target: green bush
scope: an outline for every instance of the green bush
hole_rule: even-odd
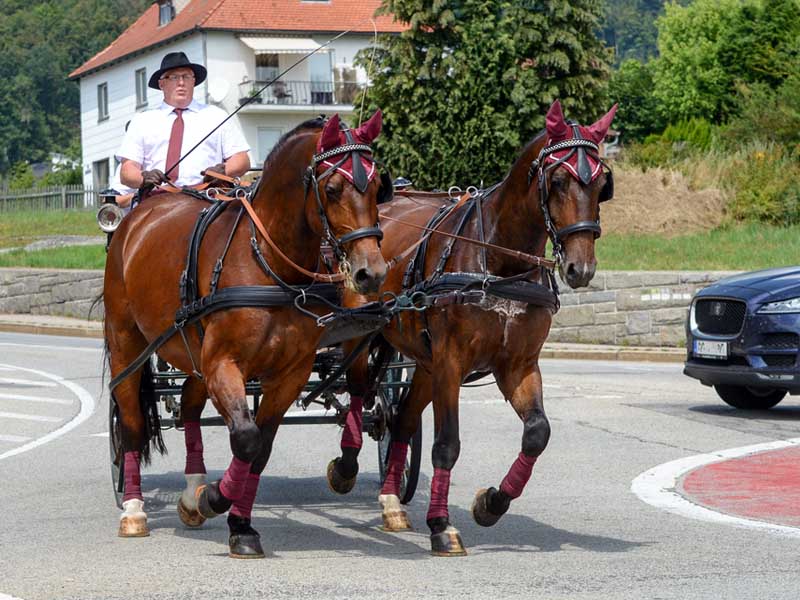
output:
[[[668,125],[661,136],[663,140],[674,143],[684,143],[700,150],[708,150],[711,146],[713,134],[713,127],[708,121],[698,118],[693,118],[687,121],[681,121],[677,123]]]
[[[744,151],[732,162],[728,172],[729,178],[726,184],[731,190],[732,198],[728,205],[728,211],[731,217],[739,221],[757,221],[780,225],[788,225],[800,223],[800,164],[784,147],[772,144],[759,149]]]

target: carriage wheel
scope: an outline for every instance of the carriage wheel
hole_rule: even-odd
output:
[[[112,394],[109,403],[109,439],[111,471],[112,484],[116,503],[121,510],[124,491],[124,454],[122,450],[122,445],[121,426],[118,405]]]
[[[406,361],[401,354],[395,353],[386,371],[383,381],[379,386],[378,393],[387,412],[388,425],[383,436],[378,442],[378,459],[381,483],[385,481],[387,471],[392,439],[392,430],[400,410],[401,404],[408,392],[415,367],[394,366]],[[410,439],[409,450],[401,481],[400,500],[403,505],[409,503],[413,497],[418,483],[421,462],[422,442],[422,423]]]

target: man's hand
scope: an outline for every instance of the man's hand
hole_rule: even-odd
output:
[[[203,181],[208,182],[214,181],[216,178],[208,172],[213,172],[219,174],[226,175],[226,167],[224,162],[209,167],[204,170],[204,174],[205,173]]]
[[[141,172],[142,180],[141,190],[149,191],[154,187],[168,181],[166,175],[160,170],[155,169],[151,170],[144,170]]]

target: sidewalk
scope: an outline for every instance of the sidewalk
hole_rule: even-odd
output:
[[[682,348],[634,347],[569,343],[545,343],[540,358],[608,360],[663,362],[684,362],[686,351]],[[102,322],[66,317],[24,314],[0,314],[0,332],[8,332],[96,338],[103,339]]]

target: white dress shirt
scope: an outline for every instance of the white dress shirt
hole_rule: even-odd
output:
[[[193,185],[202,181],[201,171],[222,162],[238,152],[249,151],[249,147],[240,129],[233,121],[229,121],[211,135],[188,155],[185,154],[228,116],[222,109],[193,100],[183,113],[184,127],[181,156],[186,155],[180,163],[178,180],[173,182],[179,186]],[[158,169],[165,172],[169,165],[165,164],[171,131],[176,115],[172,106],[162,102],[158,108],[139,113],[132,119],[117,155],[120,160],[128,159],[140,164],[143,170]]]

